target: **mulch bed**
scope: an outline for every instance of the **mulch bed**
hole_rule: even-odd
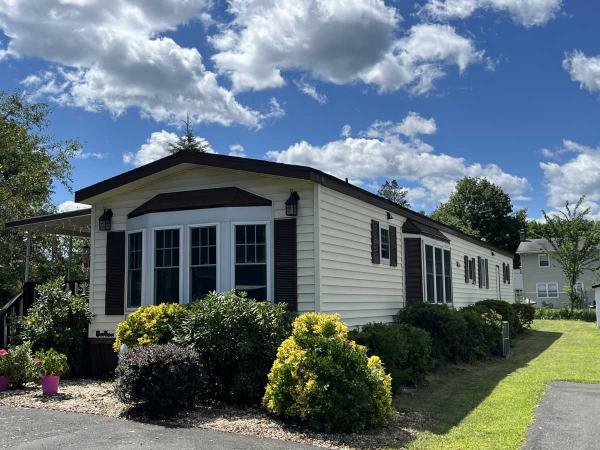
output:
[[[285,423],[275,419],[260,408],[239,408],[221,405],[199,406],[192,411],[186,412],[167,420],[149,420],[139,415],[118,400],[114,392],[114,383],[91,380],[62,380],[58,396],[46,397],[41,394],[41,387],[32,384],[21,390],[11,390],[0,393],[0,405],[30,408],[38,408],[100,415],[154,423],[170,427],[202,428],[309,444],[326,448],[341,449],[363,449],[401,447],[408,442],[425,420],[423,416],[414,412],[400,412],[389,426],[383,429],[349,434],[314,432],[299,424]]]

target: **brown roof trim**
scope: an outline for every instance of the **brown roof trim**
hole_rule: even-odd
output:
[[[420,223],[430,226],[509,257],[513,258],[513,254],[505,250],[499,249],[492,245],[468,235],[456,229],[390,201],[384,198],[311,167],[279,163],[262,160],[205,153],[179,152],[79,190],[75,194],[75,201],[80,202],[103,193],[175,166],[186,163],[258,173],[312,181],[323,186],[366,202],[373,205],[401,215]]]
[[[133,218],[150,213],[161,212],[228,207],[241,207],[272,206],[272,201],[236,187],[226,187],[224,188],[218,188],[188,191],[164,193],[157,195],[135,209],[128,214],[128,218]]]
[[[436,228],[430,226],[422,223],[419,223],[409,218],[404,224],[402,228],[403,233],[414,234],[419,234],[438,240],[446,242],[450,241],[447,237]]]
[[[69,218],[91,215],[91,208],[87,208],[85,209],[81,209],[60,213],[38,216],[30,218],[24,219],[8,222],[5,225],[5,229],[9,229],[14,228],[25,225],[29,225],[39,223],[49,222]]]

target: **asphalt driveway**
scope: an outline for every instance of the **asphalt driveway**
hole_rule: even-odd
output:
[[[275,449],[308,450],[314,447],[280,441],[200,429],[171,428],[100,416],[43,410],[15,408],[0,406],[0,448],[23,449],[142,449],[251,449]]]
[[[572,450],[600,448],[600,429],[598,425],[600,418],[600,385],[563,382],[555,382],[550,384],[547,394],[536,411],[534,422],[529,431],[527,440],[523,448],[529,450],[567,449]]]

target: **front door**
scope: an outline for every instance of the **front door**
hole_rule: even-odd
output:
[[[500,268],[497,264],[496,267],[496,288],[497,300],[501,300],[501,289],[500,274],[501,276]]]

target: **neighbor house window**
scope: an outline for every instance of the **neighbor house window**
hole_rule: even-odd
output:
[[[127,267],[128,271],[127,282],[127,308],[132,309],[141,306],[142,296],[142,280],[143,276],[142,271],[143,245],[143,237],[142,232],[135,232],[128,235],[128,258]]]
[[[433,245],[424,244],[425,258],[425,290],[426,300],[431,303],[452,303],[452,298],[451,261],[450,255],[450,251]]]
[[[574,289],[575,287],[575,292],[579,294],[579,295],[583,295],[584,293],[584,286],[582,282],[581,281],[577,281],[575,284]]]
[[[558,291],[558,283],[551,282],[553,283],[536,283],[537,294],[538,298],[559,298]]]
[[[190,230],[191,253],[190,260],[190,300],[192,301],[204,298],[210,292],[216,290],[217,256],[217,235],[216,226],[206,226],[204,227],[195,227]]]
[[[547,254],[539,254],[538,257],[539,267],[548,267],[550,266],[549,255]]]
[[[180,260],[179,262],[180,250],[180,233],[179,229],[165,229],[161,230],[155,230],[155,271],[154,275],[155,301],[156,304],[167,302],[178,302],[179,298]]]
[[[381,259],[389,260],[390,258],[390,248],[389,229],[387,228],[380,228],[380,237],[381,255]]]
[[[267,255],[266,232],[266,225],[262,224],[252,224],[250,225],[235,225],[235,289],[238,291],[243,291],[247,292],[249,298],[260,300],[267,300]]]

